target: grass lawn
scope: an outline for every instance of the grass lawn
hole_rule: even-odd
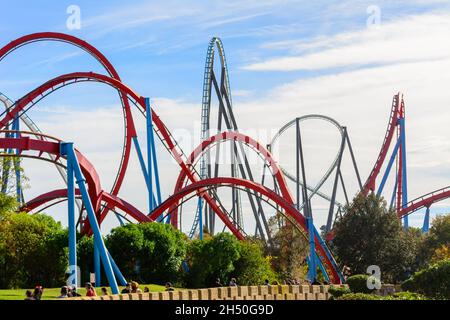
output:
[[[23,300],[25,297],[25,293],[27,289],[0,289],[0,300]],[[60,288],[44,288],[42,299],[45,300],[49,300],[56,299],[60,294]],[[145,287],[149,288],[151,292],[157,292],[164,291],[165,287],[161,285],[147,284],[140,284],[139,287],[143,291]],[[85,288],[79,288],[78,293],[84,296],[86,292]],[[97,295],[101,295],[101,287],[96,288]],[[108,287],[108,292],[111,292],[110,288]],[[121,291],[123,287],[120,287]]]

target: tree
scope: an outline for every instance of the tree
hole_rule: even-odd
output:
[[[16,212],[18,208],[18,204],[16,198],[12,196],[7,195],[3,193],[0,193],[0,221],[7,218],[9,215]]]
[[[309,252],[308,242],[292,222],[279,213],[269,219],[269,225],[272,235],[272,243],[266,246],[266,254],[271,256],[272,264],[277,274],[283,279],[296,279],[300,280],[305,278],[306,274],[306,258]]]
[[[437,216],[437,217],[433,219],[431,227],[424,240],[420,249],[420,255],[421,261],[423,266],[427,265],[431,260],[436,261],[437,259],[432,256],[441,254],[436,250],[445,250],[445,247],[450,247],[450,215]]]
[[[359,194],[349,206],[345,207],[345,214],[337,220],[334,230],[335,234],[332,245],[340,261],[351,268],[353,274],[365,274],[368,266],[377,264],[380,268],[382,280],[386,282],[397,282],[405,279],[418,267],[417,255],[421,238],[420,232],[416,230],[403,231],[401,223],[394,211],[386,209],[386,201],[372,193],[367,196]]]
[[[211,238],[203,240],[194,240],[189,244],[187,260],[190,271],[187,275],[186,282],[187,286],[196,288],[201,287],[210,287],[215,283],[215,279],[219,278],[223,281],[227,281],[231,277],[238,277],[234,274],[235,268],[234,264],[240,257],[240,245],[238,240],[232,235],[228,233],[220,233]]]
[[[61,224],[56,222],[50,217],[43,214],[30,215],[25,213],[18,213],[16,214],[7,214],[4,219],[0,220],[0,261],[2,264],[2,272],[0,276],[0,286],[5,288],[33,286],[38,283],[47,286],[54,286],[59,285],[64,282],[67,263],[67,231],[62,228]]]
[[[175,282],[179,281],[180,277],[180,268],[187,251],[186,236],[179,231],[175,229],[170,225],[159,223],[146,223],[144,224],[129,224],[113,229],[110,234],[106,237],[106,244],[111,254],[126,277],[130,277],[135,280],[148,283],[163,283],[168,281]]]
[[[94,268],[94,238],[91,236],[84,236],[80,237],[77,234],[77,263],[80,269],[81,283],[90,281],[90,273],[95,271]]]
[[[266,279],[270,282],[276,280],[276,275],[271,266],[271,256],[264,257],[263,250],[261,244],[257,242],[247,241],[242,241],[240,244],[240,258],[234,263],[235,267],[234,273],[240,285],[254,285],[263,284]]]
[[[431,265],[417,272],[409,279],[402,283],[402,289],[423,294],[430,297],[441,299],[450,299],[450,260],[448,259]]]

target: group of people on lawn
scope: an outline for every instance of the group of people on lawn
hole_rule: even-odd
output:
[[[79,297],[82,295],[77,292],[76,286],[63,286],[60,291],[60,295],[56,298],[64,298]],[[43,287],[39,285],[35,287],[34,291],[27,290],[25,300],[41,300],[43,292]],[[125,287],[121,292],[122,294],[131,293],[140,293],[143,291],[139,288],[139,284],[135,281],[130,281],[132,282],[127,283]],[[93,285],[89,282],[85,283],[86,292],[86,296],[90,297],[97,296],[96,290]],[[165,291],[175,291],[171,283],[167,282],[165,285]],[[105,287],[101,287],[101,295],[104,296],[109,295],[108,289]],[[144,287],[144,292],[150,292],[149,287]]]

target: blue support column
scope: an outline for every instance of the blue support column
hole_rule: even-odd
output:
[[[71,161],[68,161],[67,166],[67,192],[68,200],[68,219],[69,253],[69,271],[71,272],[71,276],[74,281],[75,282],[70,284],[78,288],[77,278],[78,280],[77,269],[76,241],[76,228],[75,205],[75,189],[74,174],[73,167]]]
[[[108,250],[108,256],[111,262],[111,265],[117,278],[118,278],[119,283],[123,286],[124,286],[128,283],[127,282],[125,278],[118,267]]]
[[[425,213],[424,220],[422,228],[422,232],[424,233],[427,233],[429,231],[430,215],[430,207],[426,207],[426,211]]]
[[[17,202],[20,204],[24,203],[23,202],[21,183],[20,161],[20,156],[15,159],[14,167],[16,179],[16,194]],[[19,118],[20,117],[16,116],[15,117],[12,124],[12,130],[19,131],[20,131],[20,123]],[[15,138],[19,138],[19,133],[17,132],[13,134],[14,139]],[[18,156],[20,153],[18,149],[16,149],[15,154]]]
[[[154,135],[153,126],[152,113],[151,108],[150,101],[147,97],[148,104],[146,101],[146,106],[147,110],[146,111],[149,117],[150,118],[146,121],[151,123],[150,124],[150,130],[147,131],[147,137],[150,141],[151,149],[151,155],[153,168],[154,172],[155,184],[158,203],[154,202],[155,206],[161,204],[162,200],[161,198],[161,194],[159,176],[159,172],[156,153],[156,145]],[[150,166],[150,162],[148,165]]]
[[[318,257],[316,253],[315,258],[316,256],[316,265],[319,266],[320,269],[325,279],[329,284],[330,282],[330,280],[328,275],[321,261]]]
[[[101,286],[101,262],[99,250],[98,246],[96,244],[97,242],[94,234],[94,265],[95,281],[95,285],[96,287]]]
[[[202,205],[202,199],[200,196],[198,199],[198,204],[197,209],[198,207],[199,226],[199,239],[202,240],[203,240],[203,228]]]
[[[153,194],[153,190],[152,167],[152,152],[151,143],[152,123],[152,119],[151,117],[152,115],[149,98],[145,98],[146,114],[146,121],[147,145],[147,167],[149,182],[149,194],[148,198],[149,204],[149,212],[152,212],[155,206],[154,205],[152,196]]]
[[[149,178],[147,170],[140,145],[137,137],[133,137],[132,139],[137,153],[139,162],[143,173],[147,188],[147,189],[150,194],[150,185]],[[153,201],[155,201],[154,195],[152,194]]]
[[[320,235],[316,228],[314,226],[314,233],[318,242],[323,249],[327,257],[331,263],[332,264],[332,268],[336,271],[340,279],[341,283],[344,283],[345,281],[344,277],[336,262],[331,254],[331,253],[324,242],[320,236]]]
[[[71,163],[74,171],[74,175],[83,200],[88,217],[92,230],[94,238],[94,249],[97,249],[110,286],[113,294],[118,294],[119,290],[108,253],[103,240],[98,222],[85,184],[85,180],[78,161],[72,144],[61,143],[61,154],[67,156],[67,161]]]
[[[317,275],[316,257],[315,246],[314,227],[312,217],[307,217],[307,223],[309,236],[310,252],[309,263],[308,270],[309,280],[313,282],[316,279]]]
[[[392,153],[389,161],[388,166],[387,166],[381,182],[377,191],[377,195],[381,195],[390,172],[396,156],[401,142],[401,138],[397,140],[396,144]]]
[[[402,174],[402,207],[406,206],[408,201],[407,182],[407,164],[406,159],[407,161],[406,152],[406,139],[405,120],[406,119],[403,118],[399,119],[402,148],[401,147],[402,153],[402,163],[403,167]],[[403,218],[404,229],[408,229],[408,215]]]

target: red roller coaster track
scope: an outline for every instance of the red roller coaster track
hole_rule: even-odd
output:
[[[111,77],[120,81],[121,80],[115,68],[105,56],[98,50],[96,48],[85,41],[73,36],[67,34],[52,32],[40,32],[26,35],[12,41],[0,49],[0,61],[17,49],[28,44],[41,41],[57,41],[67,43],[75,46],[83,50],[99,61]],[[131,148],[131,139],[136,136],[136,132],[132,115],[129,103],[124,94],[119,89],[119,95],[121,99],[123,109],[125,130],[124,145],[122,156],[117,175],[111,190],[111,195],[116,195],[118,194],[124,179],[128,165]],[[104,214],[106,214],[108,209],[106,208]]]
[[[288,188],[283,174],[282,173],[281,169],[273,158],[270,152],[258,142],[252,138],[241,133],[228,131],[220,133],[205,140],[197,147],[194,150],[188,158],[188,166],[194,166],[196,162],[203,152],[214,144],[229,140],[233,140],[241,142],[253,148],[254,151],[261,155],[263,159],[267,162],[279,185],[282,196],[294,206],[294,200]],[[175,193],[182,189],[186,181],[186,175],[183,170],[179,175],[174,190]],[[178,204],[174,204],[170,210],[171,214],[171,221],[174,226],[177,227],[178,208]]]
[[[270,200],[274,202],[282,208],[287,216],[293,218],[303,231],[307,231],[306,221],[305,217],[296,210],[292,203],[268,188],[257,183],[245,179],[226,177],[217,177],[219,178],[204,179],[200,181],[197,181],[183,188],[166,200],[152,212],[151,218],[155,219],[171,207],[174,203],[178,203],[182,198],[194,192],[202,195],[208,187],[240,186],[244,188],[252,190],[266,197]],[[330,273],[330,280],[334,283],[339,283],[340,281],[339,275],[335,269],[331,260],[327,256],[323,248],[316,236],[316,250],[320,259],[322,259]]]
[[[394,96],[388,124],[385,136],[378,156],[374,166],[363,188],[364,194],[375,191],[376,185],[376,181],[392,143],[398,123],[398,119],[404,117],[405,109],[403,98],[400,93],[399,93]],[[450,186],[445,187],[431,192],[427,194],[420,196],[413,200],[408,202],[405,206],[402,207],[401,202],[402,189],[401,184],[405,182],[402,181],[402,175],[400,170],[407,170],[403,167],[401,157],[399,157],[399,165],[400,169],[397,174],[397,197],[396,210],[399,218],[402,218],[423,208],[429,208],[434,203],[450,198]],[[399,152],[402,152],[401,147]]]

